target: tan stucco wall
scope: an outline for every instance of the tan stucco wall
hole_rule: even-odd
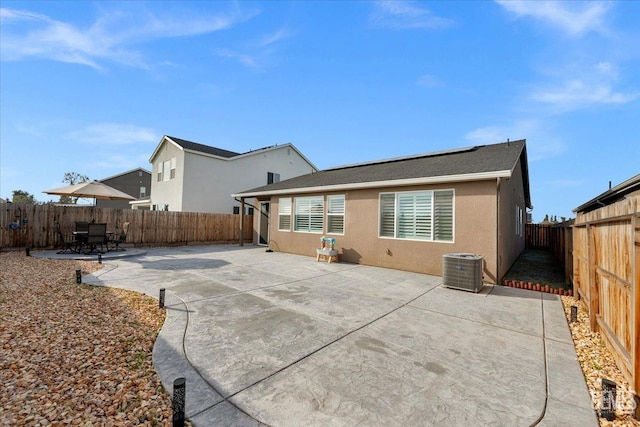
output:
[[[484,274],[486,282],[496,283],[496,256],[497,252],[496,219],[496,194],[497,188],[495,180],[481,181],[446,185],[420,186],[350,191],[324,194],[345,194],[345,235],[325,235],[336,238],[341,260],[351,262],[436,275],[442,275],[442,255],[455,252],[468,252],[482,255],[485,261]],[[379,192],[427,190],[439,189],[455,189],[454,204],[454,243],[414,241],[378,237]],[[319,245],[320,234],[278,231],[278,197],[273,197],[271,201],[270,246],[273,250],[315,257],[315,250]],[[258,227],[256,218],[254,227]]]
[[[516,206],[519,206],[523,212],[526,212],[526,203],[524,197],[522,169],[519,161],[510,179],[501,179],[499,195],[500,202],[499,235],[499,245],[500,249],[498,257],[498,277],[501,278],[505,275],[521,253],[525,249],[524,227],[522,229],[522,234],[518,235],[516,228]],[[526,213],[525,214],[523,222],[526,222]]]

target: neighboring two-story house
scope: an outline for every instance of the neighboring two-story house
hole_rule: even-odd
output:
[[[164,136],[150,158],[153,174],[151,181],[151,199],[138,205],[148,204],[152,209],[159,210],[219,213],[239,213],[240,203],[232,198],[231,194],[242,190],[272,183],[317,171],[316,167],[292,144],[276,145],[240,153],[201,144],[170,136]]]
[[[132,196],[137,199],[147,199],[150,197],[151,183],[151,172],[143,168],[138,168],[125,172],[99,180],[98,181]],[[99,199],[95,201],[97,207],[116,208],[130,209],[132,205],[129,201],[123,200],[105,200]]]

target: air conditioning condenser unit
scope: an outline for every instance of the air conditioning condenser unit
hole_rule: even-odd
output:
[[[477,293],[482,289],[483,283],[483,257],[479,255],[468,253],[452,253],[443,255],[443,284],[448,287]]]

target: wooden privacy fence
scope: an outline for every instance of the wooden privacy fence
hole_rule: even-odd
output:
[[[555,224],[526,224],[525,229],[525,248],[532,249],[546,250],[552,252],[557,260],[563,268],[565,275],[565,280],[568,284],[572,282],[573,266],[573,257],[572,253],[573,243],[573,231],[572,226],[575,221],[572,220],[561,223]]]
[[[59,239],[54,225],[59,222],[63,233],[70,234],[75,228],[75,221],[90,221],[94,219],[99,223],[107,223],[107,230],[117,232],[125,222],[130,222],[126,243],[137,245],[150,245],[204,243],[229,243],[240,242],[240,215],[185,212],[176,212],[71,206],[2,204],[0,211],[0,247],[21,247],[44,248],[57,246]],[[244,225],[244,241],[252,242],[253,216],[245,216]]]
[[[618,366],[637,394],[640,390],[640,307],[640,196],[634,196],[608,206],[577,216],[573,230],[574,294],[584,299],[589,311],[591,329],[600,332],[611,351]]]
[[[550,247],[550,241],[549,243],[551,226],[544,224],[526,224],[525,229],[525,247],[528,249],[539,249],[548,250]]]

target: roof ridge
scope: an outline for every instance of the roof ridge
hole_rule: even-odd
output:
[[[478,148],[478,146],[470,146],[456,149],[442,150],[411,155],[388,158],[370,161],[361,162],[350,164],[342,165],[325,169],[325,171],[344,169],[372,165],[397,162],[402,161],[422,158],[439,156],[471,151]]]
[[[328,171],[353,168],[357,167],[397,162],[415,159],[442,156],[472,151],[486,147],[502,145],[507,145],[515,143],[524,142],[524,139],[513,141],[506,141],[501,143],[478,145],[455,148],[454,149],[438,150],[431,152],[427,152],[404,156],[355,163],[351,164],[341,165],[324,169],[321,171]]]

